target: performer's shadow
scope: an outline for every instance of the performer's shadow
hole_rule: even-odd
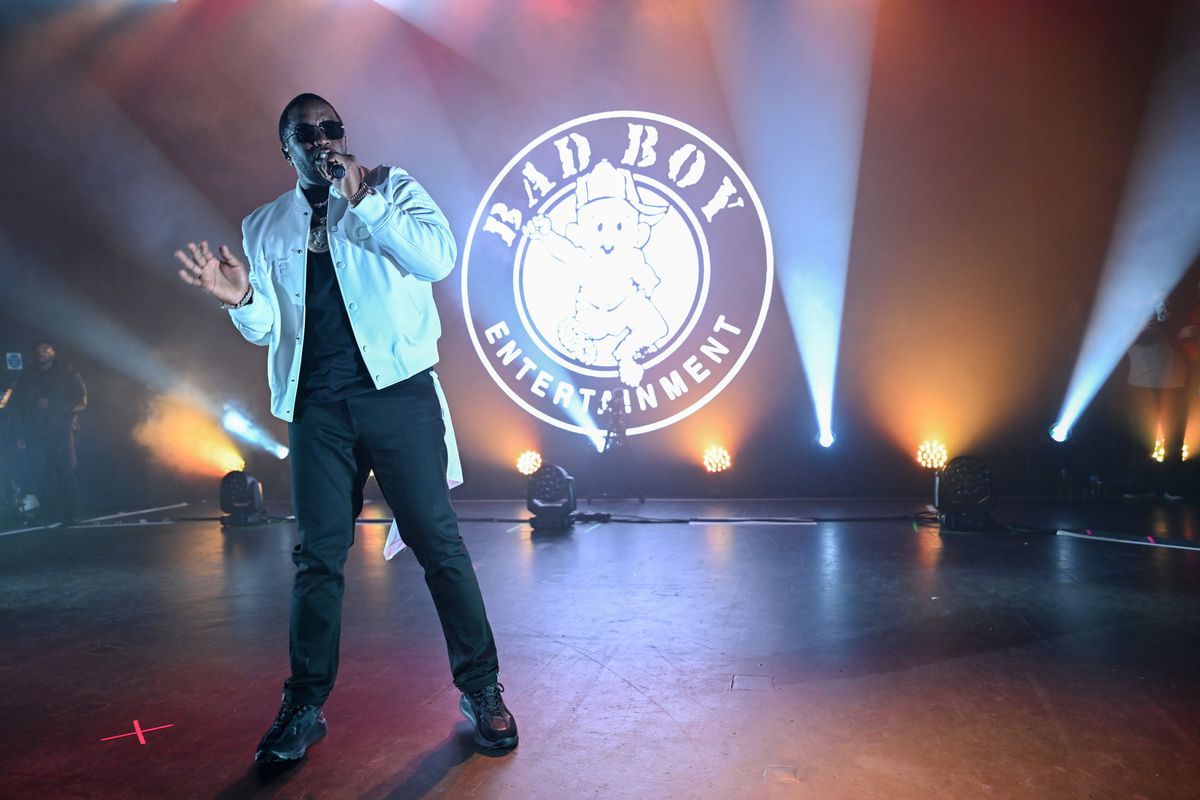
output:
[[[382,797],[388,800],[417,800],[431,793],[458,767],[477,754],[486,757],[505,757],[507,752],[495,753],[481,750],[475,745],[471,725],[461,721],[443,742],[432,749],[412,757],[399,772],[376,785],[365,796]],[[216,795],[217,800],[233,800],[272,797],[288,786],[303,761],[255,765],[243,776]]]
[[[216,800],[240,800],[244,798],[263,798],[272,796],[287,786],[296,770],[302,765],[303,761],[252,764],[245,775],[229,785],[216,796]]]
[[[397,774],[375,787],[370,796],[381,796],[388,800],[417,800],[432,792],[458,767],[477,754],[486,756],[491,754],[477,748],[473,739],[473,730],[467,722],[457,724],[449,737],[435,747],[421,754],[414,755]]]

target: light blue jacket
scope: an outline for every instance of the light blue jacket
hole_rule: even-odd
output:
[[[442,331],[430,284],[449,275],[458,251],[446,218],[425,190],[401,168],[381,166],[367,173],[366,181],[374,189],[353,210],[335,188],[330,190],[328,213],[329,249],[349,320],[362,357],[377,388],[384,388],[433,366],[438,360],[437,341]],[[248,261],[255,299],[249,305],[229,312],[233,323],[248,341],[268,347],[268,377],[273,415],[290,422],[293,418],[304,338],[307,239],[312,210],[298,184],[292,191],[253,211],[243,222],[243,249]],[[453,469],[459,463],[445,398],[435,377],[447,430],[447,444]]]

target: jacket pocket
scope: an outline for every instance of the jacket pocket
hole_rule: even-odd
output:
[[[286,298],[295,305],[303,305],[303,293],[302,278],[297,267],[297,261],[288,255],[281,255],[269,257],[274,282],[281,298]]]

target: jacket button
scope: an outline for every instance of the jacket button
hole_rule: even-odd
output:
[[[344,269],[344,262],[338,262],[336,266],[340,269]]]
[[[364,344],[363,346],[362,344],[362,349],[365,353],[368,349],[368,346]]]
[[[337,228],[336,224],[331,226],[330,225],[329,231],[332,232],[336,232]]]
[[[353,311],[357,309],[357,306],[355,302],[351,302],[349,305],[349,310]]]

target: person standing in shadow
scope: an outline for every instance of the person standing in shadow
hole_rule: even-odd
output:
[[[17,383],[13,395],[15,438],[16,447],[25,452],[32,478],[32,487],[41,505],[41,522],[70,524],[78,519],[78,497],[76,435],[78,428],[78,415],[86,409],[88,400],[85,382],[75,369],[59,360],[54,345],[45,340],[34,344],[34,366]]]

